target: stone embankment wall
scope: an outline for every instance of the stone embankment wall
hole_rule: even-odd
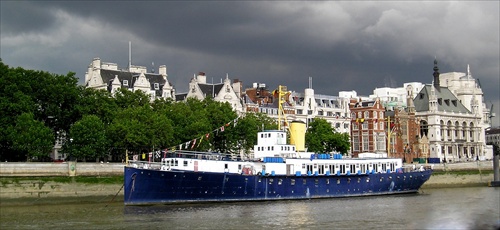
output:
[[[123,175],[124,168],[125,164],[121,163],[97,163],[75,162],[49,163],[44,163],[28,162],[24,163],[16,162],[2,162],[0,165],[0,176],[4,177],[13,176],[20,176],[24,177],[29,176],[108,176]]]

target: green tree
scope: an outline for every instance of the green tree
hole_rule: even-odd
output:
[[[133,107],[140,107],[148,105],[149,107],[150,103],[150,97],[140,90],[130,91],[124,88],[119,88],[116,92],[114,96],[117,106],[124,109],[126,108]]]
[[[69,152],[71,157],[82,160],[105,157],[109,154],[109,144],[106,135],[106,130],[104,125],[100,118],[95,115],[85,115],[70,128],[69,135],[70,139],[66,141],[64,147],[64,151]]]
[[[309,151],[321,153],[329,153],[335,151],[346,153],[349,148],[349,138],[347,134],[336,133],[334,129],[325,119],[319,118],[314,118],[309,124],[308,128],[306,132],[306,146]]]
[[[13,145],[13,149],[25,154],[27,161],[36,160],[40,160],[49,158],[50,154],[55,142],[54,136],[50,128],[46,127],[43,122],[35,120],[33,113],[22,113],[15,121],[15,125],[8,130],[9,135]]]
[[[98,116],[106,126],[109,125],[114,118],[115,114],[119,109],[115,99],[112,97],[111,93],[105,90],[98,90],[89,88],[83,87],[79,87],[79,98],[78,103],[76,107],[78,111],[81,116],[85,115],[89,115],[93,114]]]
[[[257,143],[257,132],[265,130],[273,130],[277,129],[277,122],[265,114],[259,113],[247,112],[245,115],[239,118],[235,127],[229,130],[228,135],[231,135],[231,139],[236,140],[230,151],[233,152],[238,152],[242,151],[246,156],[248,153]]]
[[[116,148],[130,151],[131,154],[137,154],[167,147],[172,145],[173,133],[172,123],[165,114],[154,113],[150,105],[146,105],[141,107],[132,107],[118,112],[113,121],[109,126],[108,137]]]

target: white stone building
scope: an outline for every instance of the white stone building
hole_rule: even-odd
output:
[[[199,72],[198,75],[192,78],[189,84],[189,90],[187,93],[183,93],[175,95],[176,101],[180,101],[185,100],[188,98],[196,98],[200,100],[204,99],[208,96],[219,102],[228,102],[237,113],[240,114],[244,112],[244,107],[241,98],[241,90],[242,86],[240,81],[236,80],[232,83],[226,74],[226,78],[219,83],[207,83],[206,74],[202,72]]]
[[[315,94],[313,89],[310,87],[304,90],[304,93],[292,92],[291,97],[293,104],[292,106],[295,110],[295,115],[292,116],[293,120],[301,121],[307,124],[314,118],[321,118],[329,122],[336,131],[342,133],[350,133],[350,119],[349,98],[337,96]]]
[[[167,67],[164,65],[160,66],[158,73],[150,72],[149,74],[146,67],[142,66],[135,66],[131,65],[128,69],[119,69],[117,63],[111,63],[101,62],[100,58],[94,58],[88,67],[87,73],[85,75],[85,83],[86,87],[97,89],[104,89],[114,94],[118,88],[124,88],[131,91],[141,90],[148,95],[150,95],[151,101],[160,98],[166,99],[169,98],[174,99],[175,90],[172,85],[168,82]]]
[[[457,90],[452,85],[450,80],[446,81],[446,79],[456,79],[454,78],[448,78],[446,74],[443,80],[440,75],[436,60],[434,62],[434,79],[432,85],[425,85],[415,97],[414,102],[416,112],[416,116],[420,121],[420,135],[427,138],[429,142],[430,152],[430,157],[449,162],[479,160],[485,159],[484,148],[485,150],[483,111],[479,105],[482,100],[482,93],[476,84],[470,81],[468,87],[473,89],[462,89],[462,95],[456,95]],[[463,100],[469,100],[471,104],[468,104]],[[444,79],[445,83],[441,83]]]

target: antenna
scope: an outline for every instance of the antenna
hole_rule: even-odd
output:
[[[309,77],[309,88],[312,89],[312,77]]]
[[[129,41],[129,64],[128,62],[129,72],[131,68],[131,41]]]

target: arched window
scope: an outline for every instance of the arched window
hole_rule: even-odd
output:
[[[463,122],[462,125],[462,137],[463,139],[467,139],[466,136],[466,132],[467,126],[466,122]]]
[[[421,120],[420,123],[420,135],[421,137],[429,135],[428,134],[428,125],[427,121],[423,120]]]
[[[444,122],[442,119],[440,122],[440,131],[441,139],[443,142],[445,133],[444,130]]]
[[[451,140],[452,132],[452,125],[451,121],[448,121],[447,124],[447,139],[450,140]]]

